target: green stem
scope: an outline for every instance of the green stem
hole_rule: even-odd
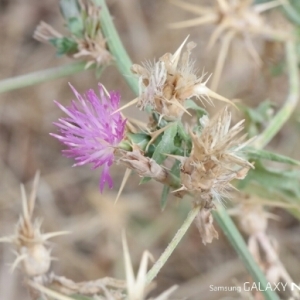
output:
[[[107,40],[108,47],[115,59],[117,67],[124,78],[132,90],[137,95],[139,91],[138,87],[137,80],[133,75],[130,70],[132,63],[131,59],[129,57],[115,28],[111,17],[105,2],[105,0],[94,0],[97,5],[101,6],[101,13],[100,17],[102,29],[105,36]]]
[[[279,131],[287,120],[289,119],[295,108],[298,102],[299,98],[299,79],[298,66],[297,51],[295,43],[290,41],[286,43],[285,50],[286,48],[286,58],[288,71],[289,81],[289,93],[285,103],[280,110],[270,122],[265,130],[258,137],[252,145],[257,148],[262,148],[266,146]]]
[[[220,204],[217,208],[217,210],[212,212],[214,218],[218,223],[234,248],[242,260],[245,266],[256,282],[260,284],[261,290],[265,290],[263,292],[265,299],[270,300],[279,300],[279,298],[275,292],[266,288],[268,283],[263,273],[255,261],[253,257],[249,251],[247,246],[245,243],[243,238],[224,208]]]
[[[188,215],[186,219],[170,243],[156,262],[147,274],[147,281],[146,279],[147,284],[151,283],[152,281],[157,275],[177,246],[182,239],[185,234],[195,218],[199,212],[201,206],[197,206],[191,210]]]
[[[70,64],[61,66],[28,74],[10,78],[0,81],[0,93],[1,93],[29,86],[44,82],[55,79],[67,76],[84,70],[85,68],[86,62],[77,62]]]

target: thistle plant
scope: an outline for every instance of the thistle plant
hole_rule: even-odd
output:
[[[33,192],[28,201],[22,186],[23,213],[18,223],[15,235],[0,239],[15,246],[17,258],[13,264],[13,269],[21,266],[33,299],[50,297],[57,299],[74,299],[75,295],[85,299],[130,300],[147,300],[152,283],[192,224],[197,225],[202,243],[211,248],[220,233],[215,227],[216,221],[242,260],[254,281],[264,288],[257,297],[273,300],[280,299],[274,290],[266,289],[269,281],[277,282],[282,280],[288,283],[293,282],[267,232],[267,218],[274,215],[264,211],[264,204],[249,205],[244,196],[263,198],[285,204],[285,208],[300,220],[298,182],[300,177],[298,161],[262,148],[271,141],[291,115],[299,99],[299,79],[298,68],[299,54],[296,47],[297,37],[288,30],[284,31],[271,26],[260,13],[280,5],[280,0],[261,4],[245,1],[216,1],[216,7],[204,7],[177,0],[170,1],[181,8],[199,14],[200,18],[172,24],[173,29],[213,23],[216,27],[207,46],[212,47],[221,38],[221,47],[210,88],[210,74],[197,72],[195,52],[196,43],[188,36],[175,51],[171,49],[157,60],[136,64],[132,63],[118,35],[104,0],[62,0],[61,8],[69,33],[65,37],[43,21],[36,29],[34,38],[55,46],[59,55],[65,54],[74,58],[81,58],[85,61],[78,70],[94,65],[104,73],[108,62],[115,65],[135,94],[134,100],[123,97],[123,90],[116,86],[109,92],[102,83],[98,83],[98,92],[91,89],[84,92],[80,86],[71,86],[75,99],[64,107],[62,98],[54,102],[64,115],[54,122],[56,128],[50,134],[64,145],[63,155],[75,161],[74,167],[91,164],[93,169],[101,168],[99,187],[102,194],[106,193],[105,187],[113,188],[113,176],[109,168],[115,163],[127,167],[117,200],[130,176],[139,175],[142,185],[153,179],[162,185],[161,210],[166,208],[170,194],[187,203],[190,210],[185,220],[169,244],[148,271],[148,260],[151,256],[147,251],[143,255],[138,272],[135,278],[125,236],[122,237],[126,280],[109,277],[79,282],[50,271],[52,257],[46,240],[64,232],[42,234],[40,228],[41,224],[32,220],[37,184],[35,179]],[[250,56],[259,64],[261,59],[255,49],[253,37],[261,36],[267,40],[278,41],[285,44],[286,58],[285,64],[289,79],[289,91],[286,101],[274,116],[264,117],[260,110],[247,108],[216,92],[229,46],[233,39],[238,36],[243,38]],[[146,113],[146,121],[142,122],[126,116],[126,108],[133,105]],[[22,77],[3,82],[1,91],[24,85]],[[152,299],[163,300],[176,296],[177,285]],[[236,213],[239,228],[249,237],[247,244],[228,213]],[[288,166],[284,171],[273,169],[265,162],[275,162]],[[231,117],[237,110],[237,106],[242,107],[246,120]],[[39,81],[36,74],[28,80],[29,84]],[[298,300],[299,294],[292,291],[293,298]],[[121,107],[121,99],[127,103]],[[62,76],[63,72],[58,72],[57,77]]]
[[[68,110],[57,104],[68,115],[68,119],[60,119],[60,123],[55,123],[60,129],[62,135],[53,135],[70,148],[63,153],[79,162],[74,165],[80,165],[90,162],[96,167],[103,165],[103,171],[100,182],[100,188],[102,192],[105,182],[112,188],[112,180],[108,172],[109,166],[113,163],[114,151],[118,150],[123,154],[119,161],[124,163],[144,178],[149,177],[161,182],[174,188],[178,181],[172,182],[173,178],[180,177],[181,188],[175,191],[184,191],[195,196],[194,204],[201,205],[201,209],[214,208],[216,203],[221,203],[222,199],[233,186],[229,183],[234,179],[244,179],[248,171],[253,165],[241,156],[240,152],[249,142],[244,141],[246,136],[238,136],[242,129],[243,120],[230,129],[231,117],[227,109],[210,121],[207,113],[189,126],[188,132],[181,121],[187,100],[194,96],[198,98],[212,96],[230,103],[230,101],[208,89],[203,81],[194,74],[190,61],[190,50],[193,44],[188,44],[188,51],[181,54],[184,42],[173,55],[167,53],[152,67],[148,65],[148,69],[135,65],[131,68],[134,74],[139,74],[140,94],[137,99],[139,107],[146,108],[151,112],[151,121],[142,137],[145,142],[137,140],[143,132],[127,130],[128,135],[124,134],[125,122],[120,115],[118,106],[119,98],[113,93],[107,93],[110,99],[106,99],[104,95],[105,88],[100,88],[101,103],[93,91],[87,92],[85,98],[81,96],[73,89],[81,107],[74,103]],[[162,164],[168,156],[173,157],[180,161],[180,173],[173,172],[169,175],[164,169]],[[163,154],[157,152],[163,144],[168,144]],[[209,237],[201,237],[204,243],[213,239]],[[206,232],[206,228],[201,228],[200,232]],[[184,145],[185,153],[180,150]],[[129,146],[133,151],[126,151]],[[192,102],[197,109],[197,104]],[[209,103],[213,104],[210,98]],[[205,222],[200,223],[206,226]]]

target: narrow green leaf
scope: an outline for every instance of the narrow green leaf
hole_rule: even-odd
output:
[[[60,56],[67,54],[72,54],[76,52],[77,50],[77,43],[71,38],[64,37],[62,38],[54,38],[49,40],[49,41],[57,50],[57,55]]]
[[[187,143],[191,143],[191,138],[189,134],[186,134],[188,133],[184,130],[186,129],[184,128],[182,123],[180,121],[178,124],[178,134],[181,138],[183,140]]]
[[[282,5],[280,7],[282,11],[283,11],[285,15],[290,21],[299,26],[300,24],[300,1],[298,0],[290,0],[286,1],[282,1]],[[254,3],[256,4],[260,4],[270,2],[274,0],[255,0]]]
[[[170,190],[170,187],[166,185],[163,186],[163,187],[160,203],[161,209],[163,212],[167,204],[167,201]]]
[[[142,133],[127,133],[127,137],[131,142],[131,143],[136,145],[139,146],[140,149],[144,150],[148,144],[150,140],[150,136],[146,134]]]
[[[299,100],[300,92],[298,63],[297,50],[296,45],[294,41],[289,41],[285,43],[286,58],[288,75],[289,79],[289,93],[283,105],[273,118],[270,121],[268,125],[260,135],[256,139],[252,145],[256,148],[264,148],[273,138],[281,129],[282,127],[287,121],[291,116],[297,106]]]
[[[250,147],[243,148],[247,154],[247,157],[250,159],[255,159],[255,160],[259,159],[263,159],[283,163],[300,166],[300,161],[295,160],[286,156],[278,154],[264,150]]]
[[[177,124],[175,121],[173,124],[164,131],[162,138],[158,145],[156,147],[152,157],[158,164],[161,164],[166,158],[167,157],[163,154],[165,153],[169,153],[168,154],[172,153],[175,148],[174,141],[174,139],[177,133]]]
[[[198,105],[192,100],[191,99],[187,99],[185,102],[185,108],[188,109],[194,110],[196,113],[198,118],[200,118],[204,115],[208,115],[208,113],[205,109]]]
[[[168,196],[170,191],[170,187],[165,185],[163,188],[160,204],[162,212],[164,210],[167,204]],[[176,160],[173,165],[170,171],[170,172],[174,177],[175,178],[179,178],[180,176],[180,162]]]
[[[79,17],[72,17],[67,20],[67,26],[71,33],[77,37],[82,37],[83,35],[84,27],[83,20]]]
[[[298,0],[289,0],[289,3],[284,3],[282,6],[284,13],[289,20],[295,24],[299,26],[300,26],[300,1]]]
[[[278,203],[281,203],[284,208],[296,218],[300,221],[300,209],[299,198],[293,197],[294,196],[289,196],[278,191],[272,191],[268,190],[266,186],[261,185],[256,182],[248,182],[248,183],[245,187],[244,185],[243,191],[251,195],[255,195],[259,197],[264,201],[269,201],[271,207],[275,202],[278,207]]]
[[[151,179],[151,177],[144,177],[140,180],[139,184],[144,184],[150,181]]]
[[[177,123],[174,122],[171,126],[166,129],[162,134],[162,138],[161,139],[157,139],[158,143],[157,143],[153,154],[152,157],[158,164],[162,164],[165,159],[166,159],[166,155],[163,154],[166,153],[170,154],[174,152],[177,148],[174,144],[174,140],[177,133]],[[139,184],[143,184],[148,182],[152,179],[148,177],[143,177]]]
[[[265,187],[265,189],[270,191],[271,193],[278,192],[289,197],[292,197],[300,200],[300,184],[299,186],[300,178],[300,170],[291,170],[283,171],[273,170],[264,166],[260,161],[256,161],[255,165],[255,169],[249,171],[246,178],[238,183],[237,188],[244,189],[250,182],[254,182],[260,185]]]
[[[300,170],[289,170],[283,171],[273,170],[270,168],[266,168],[260,161],[256,161],[255,165],[255,169],[248,172],[247,176],[244,180],[237,182],[236,188],[252,195],[256,195],[263,199],[270,201],[270,205],[275,202],[276,203],[282,203],[284,208],[286,204],[286,210],[290,212],[293,216],[300,220],[300,188],[299,184],[300,180]]]
[[[238,107],[243,111],[245,119],[245,128],[247,132],[249,137],[257,136],[271,119],[273,115],[275,104],[269,101],[270,100],[266,100],[262,102],[256,107],[254,109],[243,104],[238,104]]]
[[[80,7],[78,1],[79,0],[60,0],[59,3],[61,13],[66,21],[67,20],[70,18],[75,17],[80,15]]]

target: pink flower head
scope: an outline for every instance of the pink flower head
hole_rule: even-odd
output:
[[[87,91],[85,95],[81,95],[76,91],[74,87],[70,85],[77,99],[72,101],[71,107],[65,107],[55,101],[59,108],[67,114],[66,118],[61,118],[54,124],[59,127],[60,135],[56,134],[50,134],[58,139],[69,148],[63,151],[64,155],[74,158],[76,162],[73,166],[79,166],[89,163],[93,163],[93,169],[103,165],[102,173],[100,179],[100,190],[102,191],[106,182],[111,189],[113,185],[112,179],[109,173],[109,168],[112,164],[114,159],[114,148],[123,140],[126,120],[122,118],[120,113],[111,114],[119,108],[120,94],[113,91],[106,95],[104,87],[99,83],[99,98],[93,90]]]

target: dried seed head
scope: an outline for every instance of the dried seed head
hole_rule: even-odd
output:
[[[17,257],[12,266],[12,271],[22,262],[22,267],[25,274],[31,277],[42,275],[49,271],[51,260],[51,250],[46,247],[46,242],[49,238],[66,233],[67,232],[55,232],[46,234],[42,234],[40,230],[41,221],[32,221],[32,215],[35,203],[38,180],[38,176],[36,176],[34,182],[34,186],[31,194],[29,200],[27,200],[24,187],[25,186],[21,185],[23,212],[16,227],[15,235],[8,237],[4,237],[0,239],[0,242],[6,242],[14,244],[17,249]]]
[[[100,65],[107,64],[110,60],[111,62],[112,57],[110,53],[106,48],[106,41],[103,37],[102,34],[98,33],[94,38],[92,38],[87,35],[86,34],[85,39],[76,39],[78,48],[78,52],[74,54],[74,58],[86,58],[88,61],[86,68],[90,67],[91,65],[95,63],[99,68]]]
[[[106,46],[106,41],[102,33],[100,19],[100,14],[101,8],[95,5],[93,1],[89,0],[79,0],[79,5],[70,17],[69,13],[64,13],[64,8],[62,8],[64,16],[65,16],[67,25],[71,33],[70,37],[65,37],[58,32],[50,25],[42,21],[35,30],[33,37],[39,41],[53,44],[57,49],[58,54],[66,54],[74,57],[75,58],[82,58],[87,61],[86,68],[96,63],[97,67],[109,63],[112,59],[112,57]]]
[[[184,108],[185,100],[194,96],[200,99],[211,103],[210,96],[219,100],[230,102],[229,100],[213,92],[206,87],[207,80],[204,81],[205,73],[198,77],[194,67],[194,63],[190,58],[191,50],[197,45],[193,42],[186,44],[186,51],[181,53],[186,41],[186,39],[174,54],[167,53],[160,58],[159,61],[152,63],[148,62],[142,66],[138,65],[133,65],[131,69],[134,74],[138,75],[139,79],[139,87],[140,91],[138,101],[138,106],[144,109],[147,105],[151,105],[155,111],[162,115],[165,119],[170,120],[180,119],[186,109]]]
[[[110,53],[106,47],[106,41],[102,33],[101,27],[100,18],[101,7],[95,5],[94,1],[88,0],[81,0],[80,3],[82,15],[86,17],[83,18],[84,26],[84,31],[83,36],[79,38],[75,38],[78,46],[78,52],[74,56],[75,58],[84,57],[89,61],[86,67],[88,67],[94,63],[98,66],[105,64],[111,61],[112,57]]]
[[[220,114],[209,120],[207,116],[203,117],[200,121],[203,127],[201,134],[196,134],[190,131],[193,145],[190,156],[182,160],[181,177],[183,187],[188,190],[198,192],[201,199],[208,201],[213,198],[220,200],[226,193],[232,187],[230,183],[233,179],[243,179],[246,175],[248,170],[254,166],[241,156],[241,151],[250,141],[244,142],[246,136],[236,137],[243,129],[242,120],[230,129],[231,115],[226,107]]]

